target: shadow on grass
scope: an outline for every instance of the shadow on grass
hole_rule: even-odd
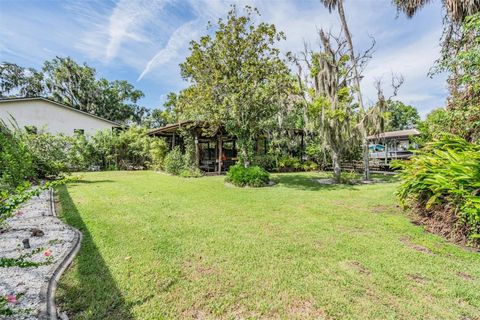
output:
[[[282,174],[274,176],[272,180],[273,180],[278,184],[280,184],[286,187],[291,188],[302,190],[308,190],[312,191],[323,190],[347,190],[345,189],[353,190],[357,189],[355,185],[341,184],[322,184],[317,181],[317,179],[327,179],[323,176],[316,177],[311,175],[295,174]]]
[[[372,173],[371,176],[372,179],[377,180],[381,183],[392,183],[400,181],[399,176],[396,174],[386,174],[376,173]]]
[[[119,288],[118,287],[96,245],[93,240],[88,228],[83,221],[77,209],[70,196],[66,186],[61,186],[56,191],[59,196],[62,209],[60,216],[65,222],[81,231],[83,235],[80,251],[75,259],[67,277],[63,277],[58,286],[57,295],[58,304],[62,310],[74,318],[91,319],[133,319],[131,312],[132,305],[126,303]]]

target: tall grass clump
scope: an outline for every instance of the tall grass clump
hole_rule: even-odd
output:
[[[439,139],[429,143],[421,150],[416,153],[409,161],[396,163],[397,167],[401,169],[400,176],[402,182],[398,191],[398,195],[404,205],[413,206],[431,230],[454,240],[469,241],[477,246],[480,242],[480,145],[470,143],[460,137],[445,135]]]

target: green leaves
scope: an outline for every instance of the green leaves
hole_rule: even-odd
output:
[[[279,55],[279,50],[275,46],[278,41],[285,38],[283,33],[277,31],[274,25],[265,23],[255,23],[254,19],[258,14],[257,10],[248,6],[244,8],[244,15],[239,15],[234,5],[225,20],[219,19],[214,37],[204,36],[198,42],[192,41],[190,48],[191,54],[180,66],[183,78],[193,84],[180,93],[179,101],[182,117],[192,120],[205,121],[215,129],[224,125],[229,133],[238,139],[240,161],[248,163],[252,161],[252,148],[256,137],[265,128],[265,124],[276,114],[291,85],[288,69]]]
[[[413,128],[420,121],[420,117],[416,108],[412,106],[405,104],[399,101],[395,101],[389,100],[387,102],[387,106],[386,110],[387,114],[387,123],[386,130],[389,131],[409,129]]]
[[[46,96],[54,100],[80,110],[114,121],[123,122],[130,121],[139,122],[146,110],[136,105],[137,101],[144,96],[143,92],[135,89],[133,85],[123,80],[109,81],[104,78],[97,79],[96,70],[86,64],[81,65],[68,57],[57,57],[49,61],[45,61],[41,72],[31,68],[27,69],[11,63],[0,63],[0,97],[16,96],[27,97]]]
[[[469,236],[477,236],[480,232],[480,146],[468,142],[461,138],[451,135],[444,135],[443,137],[428,144],[407,162],[397,162],[396,167],[402,169],[400,175],[402,181],[398,194],[402,202],[418,202],[427,209],[433,209],[433,205],[439,205],[443,208],[451,207],[458,215],[463,224],[467,226]]]
[[[251,187],[262,187],[267,185],[270,177],[268,172],[258,166],[251,166],[247,168],[239,164],[230,167],[229,172],[228,170],[226,181],[240,187],[250,186]]]

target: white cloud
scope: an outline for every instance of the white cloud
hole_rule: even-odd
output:
[[[5,9],[0,20],[0,55],[13,62],[22,61],[29,65],[40,65],[45,59],[60,55],[69,55],[81,62],[86,61],[111,77],[143,80],[137,84],[147,95],[147,99],[157,101],[161,94],[187,86],[181,79],[178,65],[188,54],[188,43],[206,32],[207,21],[216,22],[218,18],[225,17],[233,2],[239,10],[247,4],[258,8],[262,15],[259,20],[273,23],[286,34],[287,40],[280,43],[281,52],[298,52],[302,50],[304,41],[311,44],[312,48],[318,48],[317,28],[339,30],[338,18],[334,11],[331,15],[318,0],[310,1],[278,0],[274,1],[254,0],[144,0],[82,1],[66,0],[52,10],[53,5],[17,4],[8,7],[3,5]],[[415,105],[424,112],[443,103],[446,93],[444,77],[429,79],[426,74],[438,55],[438,41],[441,31],[441,5],[433,3],[417,14],[413,19],[395,18],[396,12],[388,0],[370,0],[366,1],[346,1],[346,12],[355,46],[359,50],[368,46],[370,33],[378,40],[374,58],[366,70],[362,85],[367,99],[374,100],[376,96],[372,83],[375,78],[383,77],[387,86],[391,73],[402,73],[405,78],[405,84],[401,89],[399,98]]]
[[[157,0],[153,1],[145,0],[120,0],[110,12],[98,12],[95,7],[85,4],[80,8],[74,4],[70,8],[79,12],[76,16],[78,22],[87,28],[83,37],[77,45],[78,48],[86,53],[91,57],[107,63],[124,54],[119,51],[129,50],[132,46],[140,44],[148,48],[152,37],[146,30],[150,26],[160,24],[157,20],[162,13],[165,6],[168,2],[167,0]]]
[[[142,80],[146,74],[150,72],[153,69],[161,66],[169,62],[173,59],[178,57],[180,51],[186,51],[189,42],[199,34],[198,29],[198,21],[194,20],[196,21],[191,21],[184,24],[174,31],[170,37],[165,47],[156,53],[154,57],[149,60],[137,80],[138,81]]]
[[[396,98],[417,107],[422,114],[435,107],[441,106],[444,100],[445,89],[443,80],[445,76],[437,75],[433,79],[428,76],[430,68],[434,65],[435,61],[439,56],[440,48],[438,44],[438,40],[440,36],[441,30],[433,30],[428,33],[423,35],[404,45],[390,48],[384,48],[378,51],[376,55],[366,70],[363,85],[366,96],[372,100],[375,99],[376,93],[372,83],[377,79],[382,79],[386,87],[389,85],[392,74],[401,74],[405,80],[404,84],[400,89],[399,94]],[[386,93],[389,94],[387,87]]]
[[[121,0],[114,9],[109,19],[108,28],[108,43],[105,55],[107,60],[114,58],[117,54],[120,47],[124,41],[148,42],[148,40],[142,33],[142,28],[154,15],[156,10],[152,6],[157,6],[159,3],[141,0],[134,1],[130,0]]]

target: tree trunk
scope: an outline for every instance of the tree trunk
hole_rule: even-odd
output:
[[[223,167],[222,160],[223,153],[222,150],[223,149],[222,142],[222,135],[220,134],[217,139],[218,139],[218,173],[220,174],[222,171],[222,165]]]
[[[195,162],[197,167],[201,166],[200,165],[200,156],[199,139],[199,135],[197,130],[195,129],[194,128],[195,132],[194,138],[195,148]]]
[[[332,162],[334,174],[334,178],[335,182],[339,183],[341,180],[341,169],[339,161],[339,156],[337,152],[333,151],[332,152]]]
[[[236,146],[238,147],[238,151],[237,154],[239,159],[238,164],[242,165],[246,168],[250,166],[251,162],[251,159],[249,149],[250,144],[251,146],[251,142],[247,139],[239,137],[237,137],[237,142]]]
[[[343,0],[339,0],[338,3],[338,11],[342,26],[349,47],[350,57],[352,61],[356,88],[357,99],[360,107],[363,112],[366,112],[363,104],[363,98],[361,93],[360,84],[360,78],[355,57],[352,38],[348,27],[345,15],[343,4]]]
[[[364,169],[364,180],[367,181],[370,179],[369,157],[369,150],[368,141],[369,140],[365,139],[363,145],[363,151]]]
[[[242,163],[245,168],[249,167],[250,163],[250,161],[248,159],[248,152],[246,148],[246,146],[242,145],[241,151],[242,157]]]
[[[350,53],[350,57],[352,61],[353,65],[354,76],[356,87],[357,98],[360,108],[365,115],[366,110],[363,103],[363,99],[360,86],[360,76],[358,70],[354,52],[353,43],[346,19],[343,4],[343,0],[338,0],[338,11],[344,33],[348,43]],[[362,134],[364,141],[363,151],[364,169],[364,179],[369,181],[370,177],[369,172],[368,149],[368,145],[366,128],[362,128]]]

